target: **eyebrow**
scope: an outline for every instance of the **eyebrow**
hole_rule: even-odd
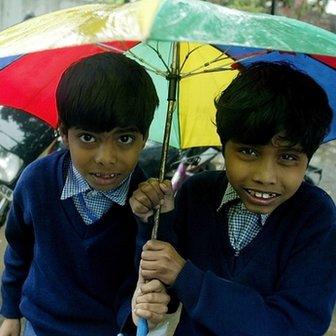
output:
[[[116,127],[114,128],[117,133],[132,132],[140,132],[137,127],[131,126],[127,127]],[[92,131],[87,129],[81,128],[77,128],[76,126],[75,130],[80,132],[97,133],[103,133],[99,131]]]
[[[138,128],[137,128],[133,126],[128,126],[130,127],[115,127],[115,129],[117,133],[132,132],[139,132]]]
[[[297,147],[293,146],[295,147],[285,146],[279,146],[278,148],[282,150],[286,150],[293,151],[299,153],[303,153],[303,148],[301,147]]]
[[[289,145],[285,145],[273,146],[276,148],[280,150],[288,150],[293,151],[298,153],[302,153],[304,152],[302,147],[300,145],[296,144],[291,146]],[[237,142],[234,144],[241,147],[245,147],[244,146],[257,148],[262,147],[267,145],[255,144],[249,143],[249,144]]]

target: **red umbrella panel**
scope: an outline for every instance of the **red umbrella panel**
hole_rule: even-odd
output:
[[[99,53],[106,52],[103,48],[97,45],[84,45],[82,46],[70,47],[59,49],[49,50],[18,56],[0,58],[0,82],[1,84],[0,97],[1,104],[26,111],[41,119],[56,128],[58,123],[57,116],[55,96],[57,86],[61,76],[66,69],[73,63],[83,58]],[[117,52],[124,52],[138,43],[129,41],[125,42],[106,43]]]

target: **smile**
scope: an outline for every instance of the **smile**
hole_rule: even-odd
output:
[[[250,189],[244,189],[248,192],[247,193],[256,198],[261,199],[268,200],[279,196],[279,194],[275,193],[265,192],[257,191]]]
[[[95,173],[90,174],[98,178],[111,179],[119,175],[120,174],[111,174]]]

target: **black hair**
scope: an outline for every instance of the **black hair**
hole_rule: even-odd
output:
[[[310,158],[319,146],[328,132],[332,118],[332,111],[325,91],[308,75],[295,69],[286,63],[276,63],[258,62],[241,70],[237,76],[215,101],[217,111],[216,116],[217,133],[219,134],[223,147],[228,140],[245,144],[266,145],[277,133],[284,133],[286,141],[293,145],[300,145],[304,153]]]
[[[56,92],[56,98],[59,121],[65,132],[72,127],[83,129],[94,132],[107,132],[116,127],[134,127],[144,135],[148,132],[149,127],[153,118],[155,109],[159,103],[156,91],[152,80],[144,68],[135,61],[122,54],[108,52],[104,52],[83,59],[73,64],[63,73]]]

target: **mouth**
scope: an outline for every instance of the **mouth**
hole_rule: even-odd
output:
[[[102,186],[107,186],[116,182],[120,178],[121,174],[115,173],[106,173],[97,172],[93,173],[90,173],[90,175],[93,179],[96,184]]]
[[[269,191],[264,191],[246,188],[243,189],[247,197],[246,198],[246,202],[251,205],[259,207],[270,207],[274,206],[277,202],[277,198],[281,197],[281,194]]]
[[[90,173],[90,175],[98,178],[109,179],[115,178],[117,176],[121,174],[111,173]]]
[[[264,200],[270,200],[280,196],[280,194],[272,192],[258,191],[259,190],[249,189],[244,189],[249,195],[257,199]]]

